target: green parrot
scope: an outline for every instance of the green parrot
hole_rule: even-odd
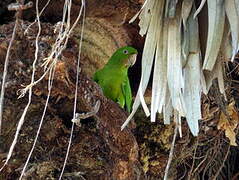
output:
[[[132,101],[132,94],[129,80],[128,75],[128,68],[134,64],[136,60],[137,53],[138,53],[136,49],[132,47],[128,46],[119,49],[113,54],[105,66],[101,69],[96,72],[95,73],[93,77],[94,81],[98,83],[102,89],[105,96],[110,99],[118,103],[123,109],[126,106],[127,111],[130,112],[131,111]]]

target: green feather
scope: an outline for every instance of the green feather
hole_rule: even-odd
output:
[[[132,101],[132,94],[130,84],[128,77],[128,68],[134,63],[130,57],[133,55],[137,54],[137,50],[132,47],[128,46],[127,46],[117,50],[112,56],[104,67],[96,72],[93,77],[94,81],[96,81],[101,87],[105,96],[110,99],[111,99],[116,102],[123,108],[126,106],[127,111],[129,112],[131,111]]]

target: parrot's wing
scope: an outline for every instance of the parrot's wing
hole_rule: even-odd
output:
[[[132,94],[130,85],[128,77],[127,77],[125,82],[123,83],[122,88],[123,94],[125,98],[126,106],[128,112],[132,111],[131,110],[132,98]]]

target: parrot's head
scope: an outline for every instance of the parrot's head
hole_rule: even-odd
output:
[[[134,65],[134,63],[135,63],[138,52],[136,49],[130,46],[127,46],[120,48],[114,53],[110,59],[109,63],[111,64],[115,64],[116,66],[116,64],[122,67],[126,67],[127,68]]]

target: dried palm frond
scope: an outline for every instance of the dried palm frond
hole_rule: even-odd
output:
[[[199,131],[198,120],[201,119],[201,92],[207,93],[211,86],[213,79],[217,78],[219,83],[220,92],[225,95],[223,75],[223,60],[228,59],[233,60],[238,50],[239,44],[239,0],[202,0],[200,5],[197,10],[195,4],[197,0],[163,0],[159,1],[153,0],[147,0],[138,14],[132,20],[139,16],[140,35],[146,36],[142,59],[142,75],[138,92],[135,99],[132,112],[128,118],[122,126],[122,130],[127,125],[139,107],[140,103],[145,104],[143,96],[148,84],[153,62],[154,66],[152,91],[151,114],[151,121],[154,122],[156,118],[156,113],[164,113],[164,123],[168,124],[174,111],[179,116],[177,124],[181,125],[181,117],[186,117],[190,129],[193,135],[197,136]],[[197,15],[199,14],[209,22],[198,21]],[[147,108],[144,104],[145,111],[149,116]],[[200,43],[200,39],[207,40],[204,42]]]

